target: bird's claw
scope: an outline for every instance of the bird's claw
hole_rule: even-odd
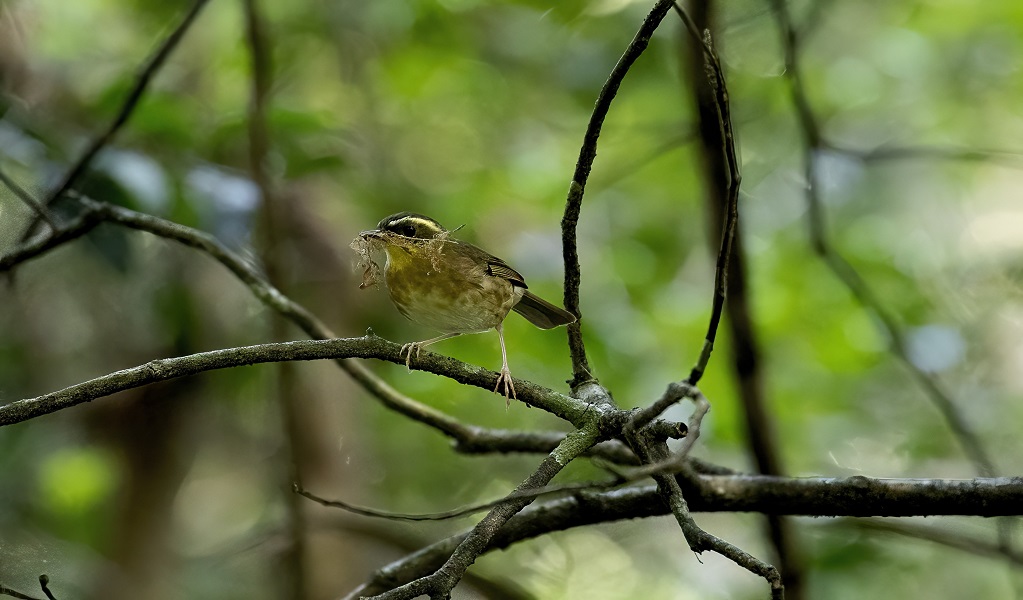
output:
[[[411,367],[412,353],[415,352],[416,359],[418,360],[421,349],[421,344],[417,342],[411,342],[403,345],[399,351],[399,359],[404,353],[406,356],[406,366],[409,372],[411,371]]]
[[[517,397],[513,381],[509,370],[505,367],[501,369],[494,389],[494,393],[503,393],[506,399],[506,408],[510,406],[511,399],[517,399]],[[503,392],[499,392],[497,391],[503,387]]]

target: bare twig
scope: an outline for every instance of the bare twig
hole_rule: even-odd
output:
[[[402,521],[437,521],[448,520],[480,512],[497,506],[510,500],[525,499],[536,499],[544,496],[593,492],[618,488],[646,476],[636,470],[630,471],[614,470],[615,478],[604,482],[595,481],[547,486],[513,493],[499,499],[436,513],[400,513],[375,509],[359,506],[343,501],[326,499],[312,493],[296,484],[293,487],[294,492],[324,506],[341,509],[347,512],[368,517]],[[712,475],[730,475],[735,473],[694,459],[687,459],[684,463],[686,467],[696,473]],[[593,448],[582,454],[587,455]]]
[[[16,401],[0,407],[0,426],[17,423],[122,391],[158,382],[212,370],[272,362],[350,358],[374,358],[404,365],[406,360],[399,356],[400,346],[371,334],[358,338],[338,338],[327,340],[307,340],[265,344],[217,350],[173,358],[154,360],[142,365],[109,374],[34,398]],[[525,380],[515,380],[520,401],[581,425],[593,417],[592,408],[579,401]],[[412,368],[452,378],[461,383],[492,390],[494,376],[493,372],[433,353],[424,352]]]
[[[186,33],[205,4],[208,0],[195,0],[179,24],[160,45],[139,72],[132,87],[113,120],[101,134],[94,138],[83,153],[68,171],[60,183],[49,196],[44,204],[48,206],[69,191],[90,165],[93,160],[104,147],[110,143],[121,128],[128,120],[138,105],[151,80]],[[26,232],[22,239],[24,242],[34,229],[34,223]]]
[[[721,240],[715,265],[715,277],[711,316],[701,353],[688,378],[691,384],[697,384],[704,373],[712,352],[727,292],[729,264],[735,235],[738,225],[738,198],[741,181],[740,167],[735,148],[735,142],[731,119],[729,98],[722,67],[712,44],[709,31],[702,34],[687,13],[676,2],[673,7],[693,37],[701,46],[705,61],[708,81],[713,92],[720,137],[723,142],[722,153],[728,177],[724,205]]]
[[[86,234],[102,222],[104,218],[95,211],[87,208],[71,221],[48,235],[35,238],[25,243],[6,254],[0,256],[0,273],[8,272],[18,265],[38,257],[49,251]]]
[[[393,600],[410,599],[427,593],[434,600],[449,598],[451,591],[471,564],[490,546],[494,538],[509,520],[532,502],[532,498],[509,500],[498,505],[471,530],[465,538],[460,541],[443,565],[431,574],[394,588],[375,597],[379,600]],[[524,492],[544,486],[570,462],[596,443],[600,437],[594,419],[578,430],[568,435],[562,443],[542,461],[538,468],[517,487],[515,493]]]
[[[781,455],[778,445],[774,419],[766,397],[755,323],[750,311],[751,301],[742,228],[735,224],[731,254],[725,277],[718,277],[719,281],[727,279],[725,306],[731,341],[732,360],[731,365],[746,427],[745,438],[749,453],[760,474],[783,475]],[[735,161],[734,139],[725,137],[720,100],[712,83],[724,79],[722,74],[707,76],[708,67],[713,70],[716,63],[708,60],[708,47],[695,32],[710,29],[718,3],[708,0],[691,4],[687,60],[689,64],[688,85],[697,116],[698,148],[702,159],[705,184],[705,202],[711,223],[723,223],[729,220],[728,212],[735,199],[731,194],[734,190],[730,185],[738,175],[738,165]],[[803,600],[807,595],[804,582],[806,569],[793,523],[784,517],[764,514],[766,534],[774,549],[774,561],[785,583],[786,596],[791,600]],[[725,232],[717,230],[709,237],[711,246],[720,249]]]
[[[927,541],[979,556],[1005,560],[1017,568],[1023,567],[1023,552],[988,540],[942,529],[938,527],[907,523],[895,523],[885,520],[873,518],[844,520],[838,523],[850,528],[883,533]]]
[[[605,118],[624,78],[633,64],[645,50],[652,35],[672,5],[672,0],[658,0],[643,22],[636,34],[613,69],[598,96],[586,130],[568,194],[562,224],[563,255],[565,267],[565,284],[564,297],[566,309],[579,317],[578,321],[568,326],[569,345],[573,366],[573,378],[570,385],[573,389],[583,383],[592,379],[581,331],[582,314],[580,309],[579,290],[581,281],[577,239],[577,227],[580,216],[585,187],[596,155],[598,138]]]
[[[41,574],[39,577],[39,583],[41,588],[45,595],[48,600],[57,600],[48,588],[49,581],[49,577],[45,574]]]
[[[784,587],[779,573],[776,568],[733,545],[707,532],[698,526],[691,515],[689,506],[683,494],[682,489],[674,475],[667,474],[663,471],[658,471],[653,474],[659,494],[676,519],[690,548],[697,554],[707,551],[713,551],[733,561],[738,565],[767,580],[770,585],[773,600],[781,600],[784,596]],[[634,449],[643,461],[651,465],[667,464],[675,460],[669,453],[666,443],[661,440],[654,440],[643,432],[639,432],[629,440]]]
[[[21,600],[41,600],[33,596],[28,595],[8,587],[0,584],[0,595],[4,595]]]
[[[828,238],[818,187],[818,174],[815,162],[815,152],[831,147],[824,141],[804,87],[797,55],[798,41],[785,2],[781,0],[770,0],[782,39],[785,56],[785,75],[803,136],[808,216],[812,247],[833,273],[850,291],[861,304],[876,315],[876,320],[889,343],[890,350],[911,373],[939,411],[979,474],[990,476],[995,472],[994,463],[952,398],[934,376],[921,370],[909,357],[902,328],[862,277],[832,246]]]
[[[584,491],[595,491],[612,489],[626,483],[620,480],[605,482],[586,482],[544,487],[514,492],[502,498],[449,510],[432,513],[402,513],[380,510],[356,505],[336,499],[330,500],[312,493],[295,484],[294,489],[295,493],[324,506],[340,509],[358,515],[389,520],[417,522],[450,520],[491,509],[511,501],[528,499],[533,500],[547,495],[562,494]]]
[[[243,0],[243,10],[245,17],[246,39],[251,62],[250,93],[247,122],[249,135],[249,166],[251,175],[259,190],[261,202],[263,262],[268,280],[284,286],[284,280],[281,276],[288,268],[279,252],[284,222],[278,215],[281,203],[266,169],[267,156],[270,148],[270,136],[267,118],[267,107],[272,78],[272,67],[266,26],[256,0]],[[275,397],[280,413],[285,444],[281,447],[282,480],[302,481],[300,440],[307,435],[300,423],[300,403],[293,400],[297,393],[294,372],[290,363],[280,363],[277,368]],[[307,549],[305,515],[301,500],[293,494],[286,493],[284,500],[286,515],[285,521],[288,534],[278,573],[287,596],[301,600],[307,598],[306,555]],[[270,315],[271,338],[276,341],[287,338],[287,322],[279,315]]]
[[[767,580],[770,586],[772,600],[782,600],[784,596],[784,586],[778,570],[768,563],[757,558],[738,547],[705,531],[697,525],[690,515],[688,507],[676,478],[662,474],[655,476],[661,496],[666,498],[672,513],[676,518],[691,549],[698,554],[709,550],[719,554],[751,572]],[[664,455],[668,454],[664,448]]]
[[[995,164],[1008,168],[1023,169],[1023,153],[1012,151],[975,149],[950,146],[882,146],[867,150],[854,149],[825,140],[826,148],[835,152],[854,157],[867,163],[896,160],[940,160],[966,162],[981,162]]]
[[[863,477],[842,479],[822,478],[783,479],[775,477],[735,475],[731,476],[708,476],[683,480],[683,489],[692,512],[725,510],[818,516],[848,515],[863,516],[884,512],[907,516],[913,514],[973,514],[979,509],[993,508],[996,514],[1015,514],[1023,497],[1023,479],[927,480],[912,479],[892,480],[874,480]],[[670,510],[661,500],[656,485],[646,485],[605,492],[584,492],[531,507],[512,518],[491,541],[487,551],[505,548],[520,541],[571,528],[620,520],[666,515]],[[378,570],[370,580],[345,597],[350,598],[377,594],[435,571],[464,537],[464,533],[423,548]]]
[[[686,398],[691,397],[698,392],[697,388],[687,382],[674,382],[669,384],[662,396],[650,405],[636,411],[625,428],[624,432],[627,436],[644,427],[659,415],[676,403]]]
[[[10,189],[18,198],[36,214],[38,218],[45,222],[50,227],[51,231],[56,231],[57,227],[56,223],[45,206],[40,203],[30,194],[19,185],[3,171],[0,169],[0,182]]]

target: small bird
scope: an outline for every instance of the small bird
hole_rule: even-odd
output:
[[[576,322],[576,316],[528,291],[524,278],[504,261],[473,245],[450,237],[450,232],[433,218],[410,212],[401,212],[380,220],[376,230],[361,232],[360,238],[382,242],[386,253],[384,276],[391,300],[401,314],[415,322],[442,332],[440,336],[403,345],[398,356],[406,354],[406,366],[410,367],[413,351],[417,357],[423,347],[463,334],[484,332],[495,328],[499,335],[503,363],[494,391],[502,390],[508,401],[516,395],[508,364],[502,325],[509,311],[513,310],[543,330]]]

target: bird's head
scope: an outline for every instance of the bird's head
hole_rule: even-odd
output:
[[[436,239],[446,237],[448,230],[435,220],[424,215],[408,212],[402,212],[386,217],[380,221],[375,232],[376,236],[387,241],[401,242],[401,240],[393,240],[394,236],[412,239]]]

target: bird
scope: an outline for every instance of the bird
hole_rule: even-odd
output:
[[[474,245],[451,237],[451,233],[433,218],[413,212],[400,212],[381,219],[375,230],[363,231],[357,239],[380,242],[385,252],[384,280],[391,300],[399,312],[410,320],[440,332],[439,336],[422,341],[406,343],[400,349],[399,358],[404,355],[409,369],[414,353],[417,359],[422,348],[459,335],[496,330],[499,336],[503,363],[493,392],[502,390],[508,404],[517,395],[510,373],[502,325],[510,311],[514,311],[542,330],[576,322],[576,316],[530,292],[522,275],[501,259]]]

